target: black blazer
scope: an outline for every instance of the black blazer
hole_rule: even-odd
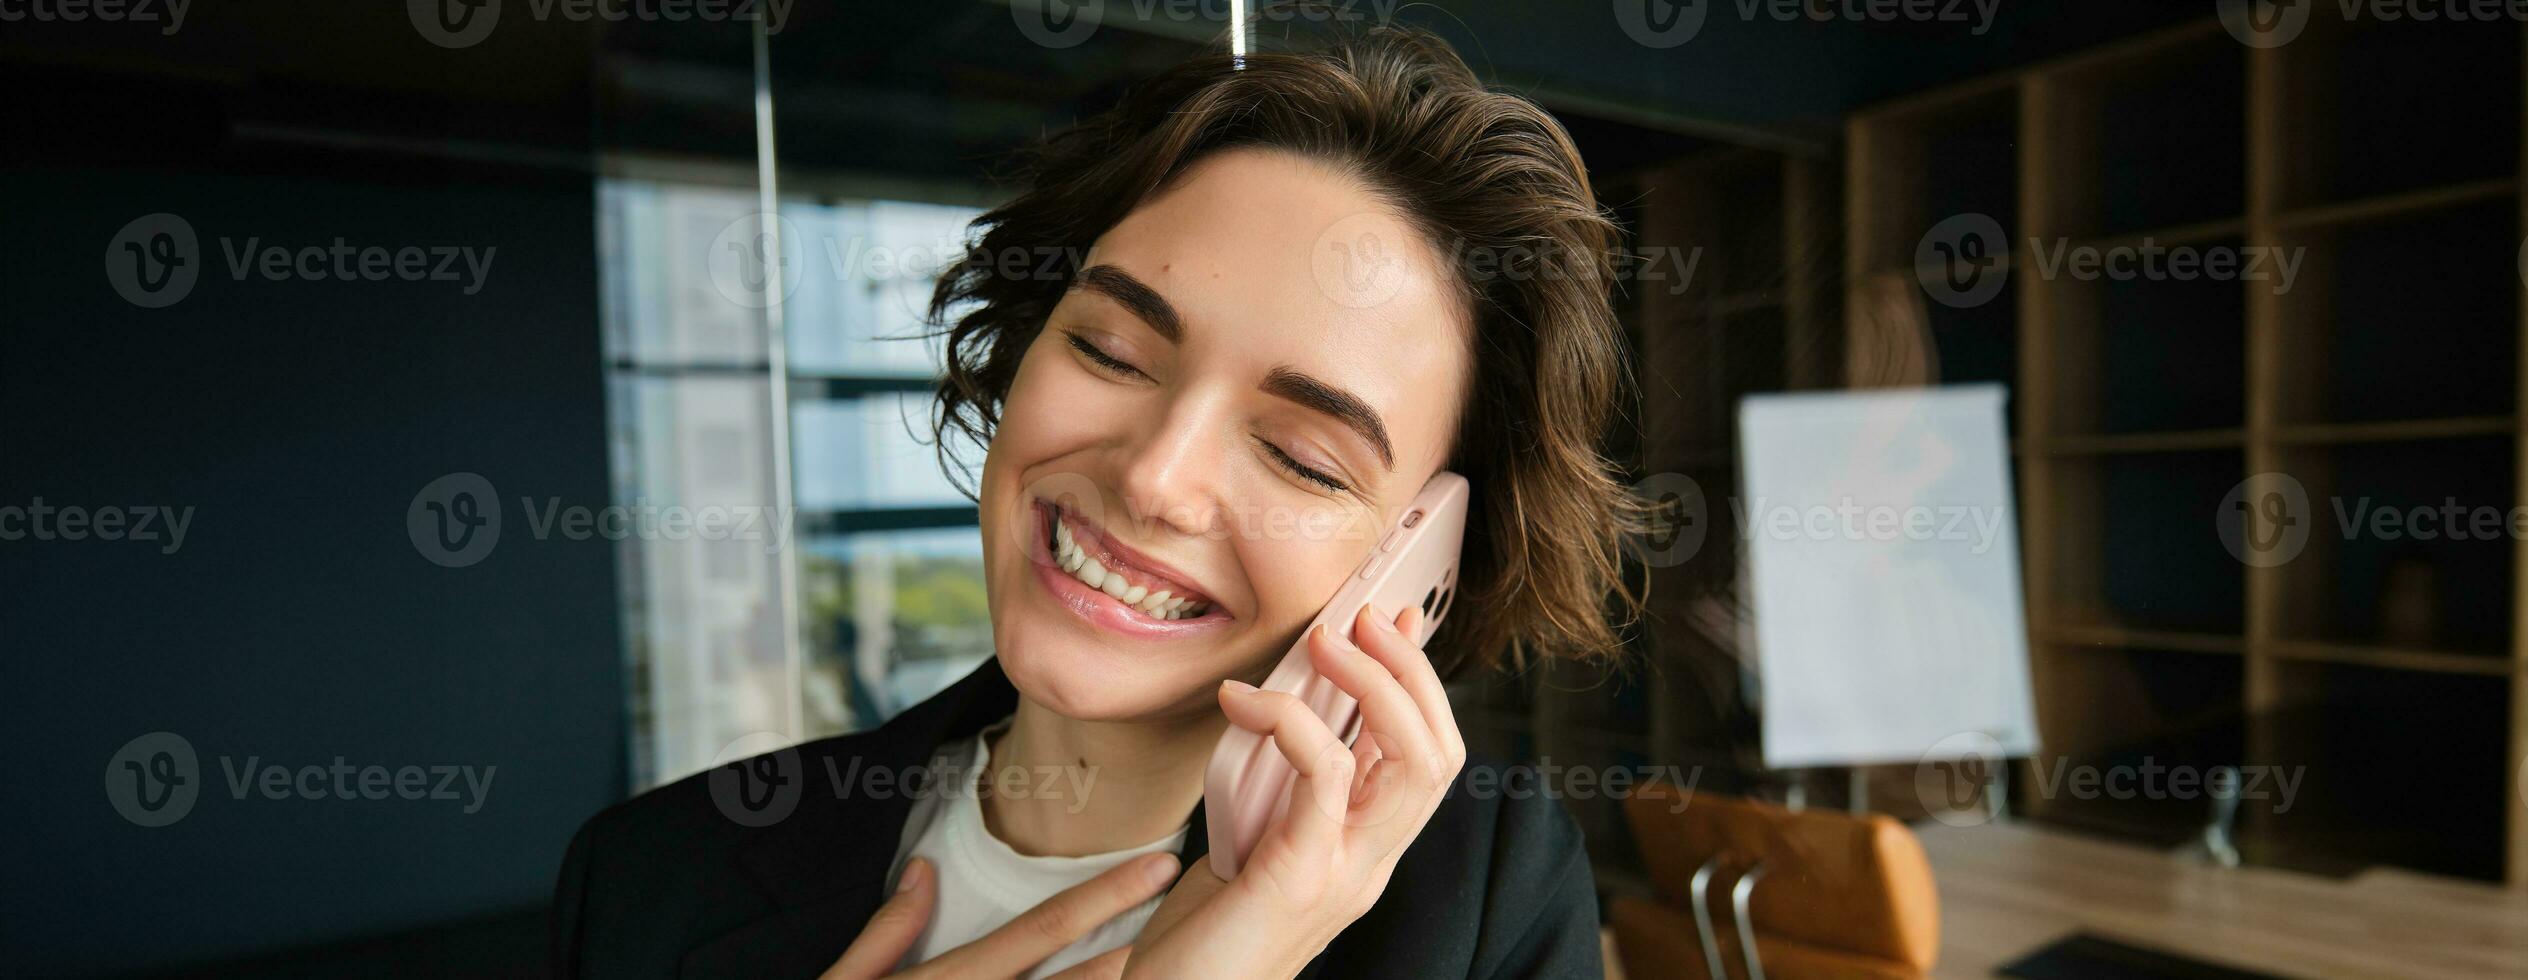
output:
[[[817,741],[678,781],[603,811],[584,824],[568,848],[555,896],[552,940],[556,975],[570,977],[814,977],[839,957],[881,902],[912,802],[901,792],[839,798],[830,775],[874,766],[900,771],[927,765],[938,746],[976,732],[1013,711],[1017,694],[994,659],[953,686],[873,731]],[[1308,978],[1602,978],[1593,874],[1577,827],[1556,801],[1530,791],[1520,800],[1497,791],[1475,797],[1464,774],[1401,859],[1379,900],[1299,975]],[[1208,853],[1204,816],[1198,804],[1180,857],[1188,865]]]

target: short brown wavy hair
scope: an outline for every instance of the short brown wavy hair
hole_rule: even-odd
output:
[[[1251,53],[1241,70],[1223,52],[1201,56],[1132,88],[1116,107],[1038,142],[1018,157],[1018,196],[975,220],[965,256],[941,275],[929,310],[947,349],[934,426],[943,468],[972,495],[948,436],[987,446],[1020,362],[1075,275],[1077,257],[1132,210],[1208,154],[1235,148],[1279,149],[1324,162],[1365,183],[1454,262],[1462,298],[1474,317],[1474,375],[1448,468],[1469,478],[1474,493],[1456,600],[1430,650],[1442,673],[1544,657],[1611,657],[1619,647],[1611,613],[1638,613],[1640,602],[1623,575],[1622,540],[1642,527],[1641,509],[1600,448],[1630,383],[1624,343],[1610,300],[1617,228],[1597,203],[1575,146],[1561,125],[1530,100],[1488,90],[1444,42],[1418,31],[1382,28],[1314,53]],[[1055,267],[1012,276],[993,256],[1049,256]]]

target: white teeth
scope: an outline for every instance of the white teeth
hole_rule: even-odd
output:
[[[1057,518],[1054,522],[1054,558],[1057,565],[1083,583],[1138,609],[1153,618],[1168,620],[1192,618],[1208,610],[1208,605],[1165,591],[1151,591],[1148,587],[1131,583],[1119,570],[1110,570],[1077,546],[1073,531]]]

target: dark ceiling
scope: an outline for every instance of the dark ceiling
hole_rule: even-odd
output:
[[[478,166],[586,171],[604,150],[746,162],[753,152],[751,35],[742,22],[578,21],[529,13],[562,8],[518,0],[481,43],[453,51],[429,43],[407,17],[407,3],[199,2],[172,36],[139,24],[13,24],[0,37],[0,70],[17,96],[1,111],[21,155],[95,161],[101,148],[143,167],[202,155],[246,167],[337,166],[345,154],[409,167]],[[1776,19],[1776,5],[1702,0],[1708,19],[1690,43],[1660,50],[1632,40],[1607,3],[1322,1],[1263,29],[1262,46],[1298,44],[1388,18],[1434,30],[1497,83],[1531,94],[1566,119],[1595,169],[1618,169],[1721,141],[1815,148],[1831,145],[1840,115],[1868,103],[2212,14],[2211,4],[2075,3],[1997,6],[1986,25],[1971,0],[1934,4],[1969,20],[1886,24],[1848,17]],[[1049,0],[822,3],[795,0],[769,41],[781,153],[786,167],[970,182],[1008,147],[1107,103],[1125,86],[1219,37],[1226,0],[1107,0],[1094,29],[1075,47],[1038,45],[1018,25]]]

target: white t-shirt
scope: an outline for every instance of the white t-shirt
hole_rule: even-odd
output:
[[[1018,853],[989,832],[982,815],[974,781],[989,772],[989,737],[1008,726],[1006,719],[980,732],[965,753],[949,752],[946,758],[971,760],[956,791],[948,791],[931,822],[915,840],[908,854],[929,859],[937,875],[938,900],[930,921],[902,965],[915,965],[983,937],[1047,898],[1139,856],[1157,852],[1175,853],[1182,847],[1191,823],[1158,840],[1128,849],[1078,857],[1032,856]],[[1023,975],[1028,980],[1036,980],[1131,943],[1160,903],[1161,895],[1105,923]]]

